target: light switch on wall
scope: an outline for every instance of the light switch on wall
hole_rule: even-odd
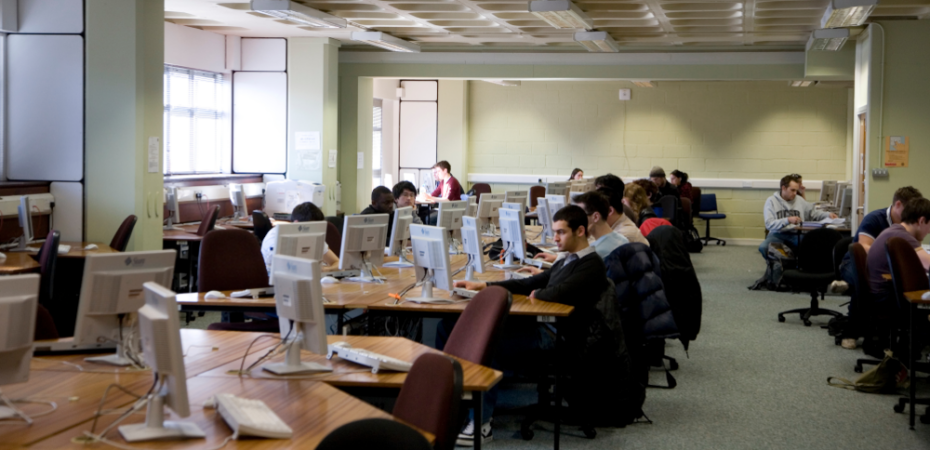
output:
[[[888,178],[889,174],[888,169],[876,168],[872,170],[873,179],[874,178]]]
[[[624,101],[630,100],[631,98],[631,90],[629,89],[620,89],[619,92],[619,100]]]

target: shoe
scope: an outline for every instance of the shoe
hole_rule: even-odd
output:
[[[837,294],[841,294],[847,291],[849,287],[847,282],[840,280],[835,280],[829,285],[828,292]]]
[[[474,446],[474,420],[470,420],[459,435],[456,444],[457,446],[472,447]],[[481,430],[482,437],[481,438],[481,444],[484,445],[491,441],[493,436],[491,423],[489,422],[482,425]]]
[[[841,342],[841,346],[846,349],[856,349],[857,347],[857,339],[851,338],[844,338]]]

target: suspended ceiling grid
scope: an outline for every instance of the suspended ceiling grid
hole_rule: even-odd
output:
[[[351,42],[350,31],[370,30],[381,31],[419,43],[424,51],[585,51],[572,40],[572,30],[557,30],[527,11],[527,0],[294,0],[307,6],[347,19],[350,28],[337,30],[322,30],[278,20],[250,11],[248,1],[198,0],[166,0],[166,21],[224,34],[269,37],[311,36],[330,37],[343,41],[343,50],[373,51],[372,47]],[[732,50],[803,49],[811,30],[817,28],[829,0],[749,0],[741,2],[711,0],[695,1],[667,0],[580,0],[575,3],[591,17],[597,30],[606,31],[626,50],[631,51],[665,48],[677,51],[721,49]],[[870,19],[896,19],[909,20],[930,18],[930,0],[882,0]]]

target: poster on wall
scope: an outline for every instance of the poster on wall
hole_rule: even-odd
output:
[[[909,159],[909,137],[905,136],[885,136],[885,158],[884,165],[887,167],[908,167]]]

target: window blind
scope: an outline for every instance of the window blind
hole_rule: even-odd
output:
[[[224,78],[222,74],[165,65],[164,74],[164,150],[164,174],[185,174],[218,173],[222,172],[223,156],[229,152],[228,144],[221,134],[227,128],[225,122],[230,119],[227,111],[228,100],[223,87]]]

